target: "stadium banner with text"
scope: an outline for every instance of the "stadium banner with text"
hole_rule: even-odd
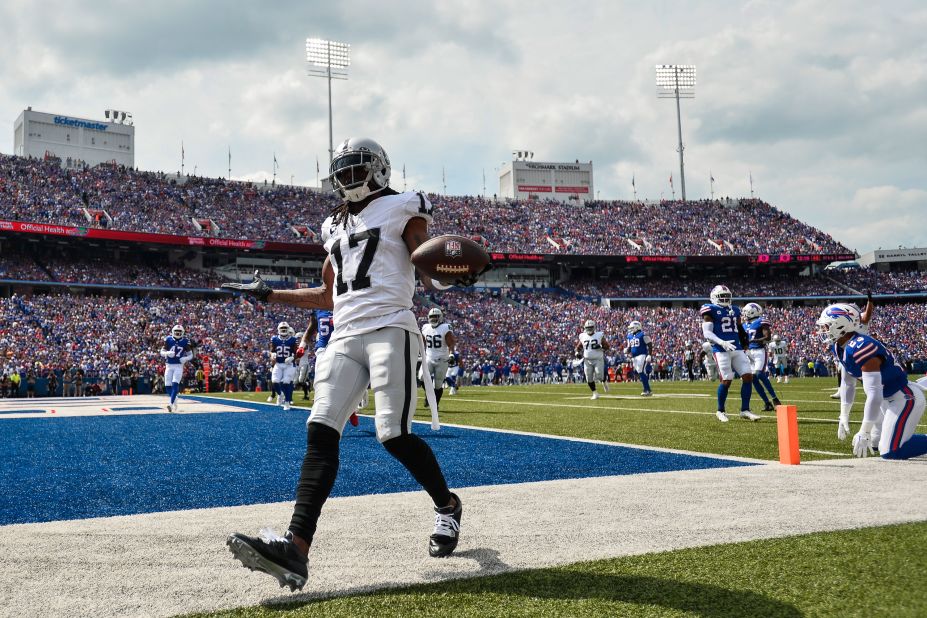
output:
[[[246,240],[215,237],[186,236],[155,233],[148,233],[50,224],[0,220],[0,232],[8,232],[105,240],[228,249],[251,250],[274,252],[325,255],[324,247],[317,244],[289,243],[276,241]]]
[[[491,260],[497,264],[544,264],[561,263],[581,265],[609,264],[754,264],[779,265],[817,263],[824,264],[855,259],[854,254],[769,254],[747,255],[698,255],[690,256],[652,255],[587,255],[565,254],[542,254],[491,252]]]
[[[573,194],[584,193],[589,193],[589,187],[583,186],[558,186],[555,188],[555,192],[560,193],[569,193]]]
[[[552,193],[552,186],[546,185],[518,185],[518,192],[539,193]]]

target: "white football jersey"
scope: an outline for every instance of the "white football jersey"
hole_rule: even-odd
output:
[[[788,350],[786,342],[783,339],[778,342],[771,343],[769,347],[774,356],[778,358],[781,357],[787,357],[787,350]]]
[[[450,326],[446,323],[441,323],[437,327],[433,327],[429,322],[422,326],[422,333],[425,343],[425,355],[427,359],[434,361],[446,361],[449,357],[449,351],[447,346],[446,335],[451,331]]]
[[[324,222],[322,228],[322,242],[329,255],[335,275],[333,294],[333,322],[338,325],[332,336],[332,340],[373,331],[383,327],[392,326],[419,333],[418,324],[411,310],[415,281],[415,275],[409,252],[402,235],[409,220],[416,217],[422,218],[429,224],[432,220],[432,205],[422,193],[407,192],[394,195],[386,195],[373,200],[357,215],[348,215],[347,225],[334,225],[331,215]]]
[[[603,352],[602,345],[604,338],[604,333],[600,331],[594,332],[591,336],[584,331],[579,335],[579,340],[583,348],[583,359],[598,360],[603,358]]]

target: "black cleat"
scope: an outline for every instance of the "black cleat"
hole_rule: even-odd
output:
[[[764,412],[768,412],[775,411],[775,406],[771,403],[766,403],[763,409]]]
[[[266,573],[276,578],[282,587],[288,586],[291,592],[302,589],[308,580],[307,559],[301,553],[291,539],[291,535],[288,531],[284,538],[272,533],[267,534],[265,538],[253,537],[233,532],[227,539],[227,545],[235,558],[239,559],[244,567]]]
[[[429,556],[434,557],[447,557],[452,553],[458,544],[460,531],[460,524],[462,513],[462,503],[459,497],[452,493],[453,497],[458,504],[454,507],[445,507],[441,508],[435,507],[435,524],[434,531],[430,538],[429,547]]]
[[[780,400],[778,398],[774,398],[773,401],[773,405],[776,406],[782,405]]]

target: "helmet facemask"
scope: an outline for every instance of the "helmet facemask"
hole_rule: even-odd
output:
[[[351,140],[347,140],[331,162],[329,180],[334,191],[346,202],[358,202],[388,187],[390,174],[389,161],[381,147],[371,140],[357,140],[370,145],[380,153],[359,143],[356,148],[352,148]],[[371,189],[371,183],[376,186]]]

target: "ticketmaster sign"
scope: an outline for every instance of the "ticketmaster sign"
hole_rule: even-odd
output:
[[[109,125],[104,123],[100,123],[60,116],[55,116],[53,120],[54,124],[70,126],[101,131],[106,131]]]

